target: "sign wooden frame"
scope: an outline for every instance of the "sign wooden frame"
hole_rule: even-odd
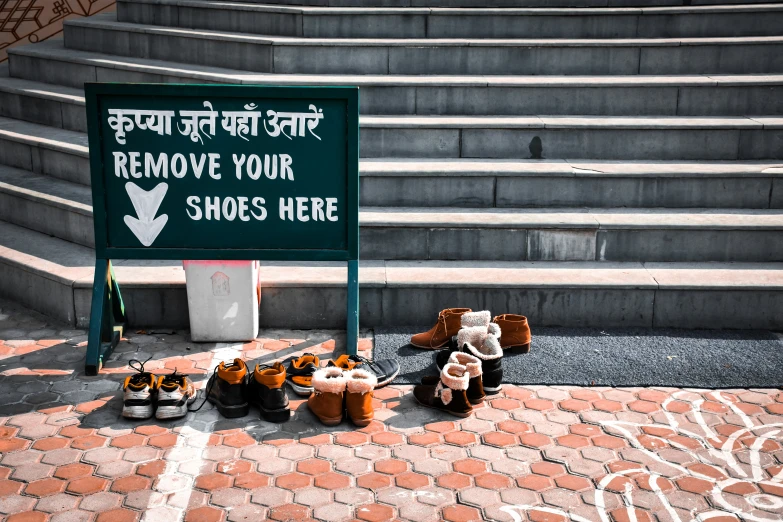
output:
[[[86,373],[95,375],[100,369],[103,362],[122,336],[126,315],[119,288],[111,266],[110,259],[217,260],[318,261],[346,261],[348,270],[347,337],[348,353],[356,354],[358,340],[359,178],[359,87],[319,87],[289,86],[280,87],[245,85],[122,84],[108,83],[86,83],[85,88],[89,144],[96,259],[86,366]],[[104,162],[104,128],[101,124],[101,103],[104,96],[196,98],[257,98],[287,100],[295,99],[344,101],[346,107],[345,166],[346,171],[345,203],[346,249],[271,249],[262,247],[241,249],[146,247],[133,248],[112,246],[109,237],[107,198],[104,178],[107,174]]]

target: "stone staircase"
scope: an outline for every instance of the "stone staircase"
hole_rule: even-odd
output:
[[[121,0],[115,13],[67,21],[63,39],[9,50],[9,63],[0,69],[0,294],[79,326],[88,321],[94,260],[91,198],[83,83],[93,81],[361,86],[361,319],[365,326],[429,323],[442,307],[461,306],[527,314],[535,325],[783,328],[783,3],[690,5],[662,0],[565,0],[558,2],[531,0],[294,0],[237,1],[179,0]],[[272,327],[323,328],[344,324],[345,268],[340,264],[264,263],[261,324]],[[179,263],[114,260],[132,324],[177,327],[188,324],[184,274]]]

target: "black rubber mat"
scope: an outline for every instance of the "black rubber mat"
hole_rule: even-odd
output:
[[[656,386],[714,388],[766,388],[783,386],[783,335],[765,331],[646,329],[595,329],[579,328],[543,327],[533,329],[533,340],[529,354],[508,354],[504,356],[504,382],[515,384],[602,386]],[[421,377],[435,372],[434,360],[435,352],[414,348],[409,343],[410,336],[422,328],[401,327],[375,329],[374,359],[395,358],[400,362],[401,370],[395,384],[417,384]]]

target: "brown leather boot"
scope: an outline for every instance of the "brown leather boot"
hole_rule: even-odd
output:
[[[467,397],[466,392],[468,388],[470,375],[466,367],[458,364],[447,363],[442,370],[437,384],[429,384],[433,381],[415,386],[413,392],[415,398],[421,405],[445,411],[459,417],[468,417],[472,412],[472,407]]]
[[[525,316],[513,314],[503,314],[494,318],[492,323],[496,323],[500,327],[501,333],[499,341],[502,349],[511,351],[513,353],[526,353],[530,351],[531,333],[527,319]]]
[[[437,349],[442,347],[449,343],[451,337],[457,334],[461,326],[461,316],[465,313],[472,311],[468,308],[455,308],[451,309],[446,309],[440,312],[436,325],[426,332],[413,335],[411,339],[411,344],[417,348],[428,349]]]
[[[308,407],[319,419],[324,425],[331,426],[339,424],[343,417],[343,403],[346,386],[346,379],[341,368],[333,367],[327,367],[315,371],[312,377],[313,392],[308,399]]]
[[[367,426],[372,420],[374,416],[374,412],[372,403],[373,395],[373,390],[377,384],[377,377],[368,371],[360,368],[357,368],[343,373],[347,381],[346,390],[346,408],[348,416],[356,426]]]

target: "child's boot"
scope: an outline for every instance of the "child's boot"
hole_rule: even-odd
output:
[[[343,373],[346,379],[346,408],[348,416],[356,426],[366,426],[372,421],[374,414],[372,402],[373,398],[373,390],[377,384],[377,378],[370,372],[364,369],[358,368]]]
[[[316,370],[313,374],[312,379],[313,392],[308,399],[308,407],[321,421],[324,425],[331,426],[337,425],[342,421],[343,415],[344,396],[346,388],[346,379],[341,368],[335,367],[327,367]]]

